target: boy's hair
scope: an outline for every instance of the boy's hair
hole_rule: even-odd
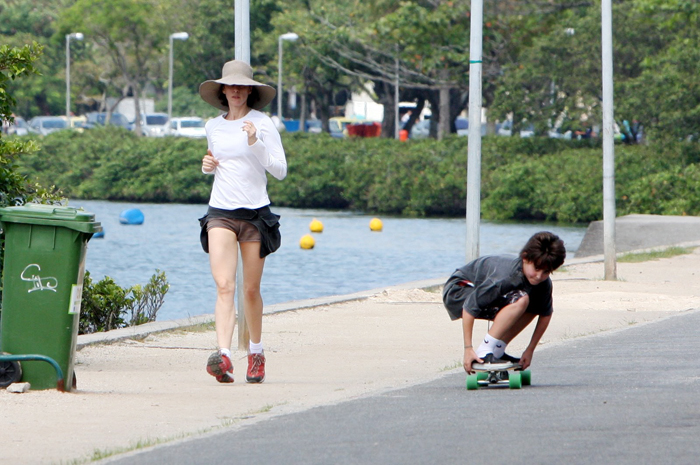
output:
[[[535,234],[530,238],[523,248],[520,254],[521,259],[525,259],[533,263],[536,269],[551,272],[560,267],[563,263],[566,257],[566,251],[563,241],[556,235],[549,232],[543,231]]]

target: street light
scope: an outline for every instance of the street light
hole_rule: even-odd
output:
[[[300,37],[296,33],[288,32],[290,33],[283,34],[279,36],[278,59],[278,85],[277,94],[278,112],[278,116],[281,123],[283,119],[282,112],[282,64],[283,46],[282,44],[284,40],[295,41]]]
[[[67,121],[70,127],[70,103],[71,99],[70,94],[70,39],[83,40],[84,36],[83,34],[78,32],[65,35],[66,39],[66,115]]]
[[[172,92],[173,70],[173,40],[187,40],[189,36],[187,32],[177,32],[179,33],[174,33],[169,36],[169,69],[168,92],[168,133],[170,130],[170,123],[172,116]]]

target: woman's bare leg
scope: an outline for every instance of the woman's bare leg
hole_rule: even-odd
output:
[[[243,264],[243,291],[244,311],[250,335],[251,342],[256,343],[261,343],[262,326],[263,304],[260,289],[265,259],[260,257],[260,242],[241,242],[240,245]]]
[[[236,283],[236,270],[238,258],[238,243],[236,234],[232,231],[224,228],[213,228],[208,231],[210,264],[212,275],[216,285],[217,293],[215,308],[215,318],[217,342],[220,349],[230,349],[236,321],[236,315],[234,303],[234,298]]]

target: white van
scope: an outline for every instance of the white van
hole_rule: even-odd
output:
[[[176,136],[196,138],[202,138],[206,137],[205,126],[205,122],[202,118],[196,117],[178,117],[172,119],[170,123],[169,135]]]

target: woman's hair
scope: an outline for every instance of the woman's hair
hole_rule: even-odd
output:
[[[256,86],[250,86],[251,92],[248,97],[247,102],[247,106],[251,108],[260,100],[259,94]],[[218,95],[217,93],[219,99],[223,106],[228,107],[228,100],[223,92],[224,84],[221,84],[219,88]]]
[[[535,234],[530,238],[523,248],[520,254],[521,259],[527,260],[533,263],[536,269],[551,272],[560,267],[564,262],[566,255],[566,250],[563,242],[557,235],[544,231]]]

